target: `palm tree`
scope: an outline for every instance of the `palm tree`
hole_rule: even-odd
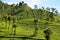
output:
[[[11,15],[9,15],[8,18],[9,23],[8,32],[9,34],[10,23],[11,19]]]
[[[56,9],[55,11],[56,15],[58,15],[58,11]]]
[[[56,9],[57,8],[51,8],[52,12],[50,12],[49,18],[50,18],[52,22],[54,19],[54,13]]]
[[[0,0],[0,3],[2,3],[2,0]]]
[[[7,27],[7,16],[2,17],[4,18],[6,26],[5,24],[5,27]]]
[[[34,11],[35,10],[31,9],[32,14],[34,19],[35,19],[35,16]]]
[[[19,6],[22,6],[22,2],[19,2]]]
[[[39,14],[40,19],[43,19],[43,10],[41,9],[39,9],[39,12],[40,16]]]
[[[37,5],[35,5],[35,9],[37,9]]]
[[[24,1],[22,1],[22,4],[24,4]]]
[[[49,29],[44,30],[44,32],[46,40],[50,40],[50,36],[52,32],[51,29],[52,28],[47,28]]]
[[[38,28],[37,24],[38,20],[36,19],[34,19],[35,30],[33,34],[34,35],[32,35],[29,37],[33,37],[37,35]]]
[[[13,23],[16,23],[17,20],[15,16],[13,18]]]
[[[46,20],[49,19],[50,21],[53,21],[54,20],[54,12],[55,12],[55,8],[51,8],[51,11],[50,11],[50,8],[49,7],[46,8],[47,11],[47,15],[46,16],[47,16],[47,19]],[[53,11],[51,12],[51,11]]]
[[[52,12],[50,12],[49,18],[50,18],[52,22],[54,19],[54,13],[56,9],[57,8],[51,8]]]
[[[34,23],[35,27],[35,31],[34,35],[36,36],[38,29],[37,24],[38,20],[36,18],[34,21],[35,25]]]
[[[48,7],[45,9],[50,12],[50,8]]]
[[[50,8],[48,7],[47,6],[45,15],[46,17],[46,21],[50,21],[49,20]]]
[[[27,12],[27,18],[29,18],[29,14],[28,16],[29,12]]]
[[[51,8],[52,13],[55,13],[53,12],[57,9],[55,8]]]
[[[12,27],[13,27],[14,31],[14,34],[13,34],[15,38],[16,34],[16,29],[17,25],[14,23]]]
[[[11,7],[11,11],[10,15],[13,15],[15,12],[15,7],[16,9],[15,4],[12,4]]]
[[[41,8],[44,10],[44,7]]]
[[[49,16],[50,20],[53,21],[54,19],[54,14],[51,12]]]

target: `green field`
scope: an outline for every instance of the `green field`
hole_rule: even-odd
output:
[[[47,27],[51,28],[53,33],[51,35],[51,40],[60,40],[59,36],[60,38],[60,24],[58,23],[53,22],[55,23],[51,22],[49,22],[48,25],[45,25],[45,22],[47,21],[43,20],[44,21],[38,20],[38,24],[37,22],[38,26],[37,24],[38,28],[38,34],[36,34],[37,36],[33,38],[40,39],[45,39],[44,36],[44,32],[43,34],[44,29],[49,28]],[[21,20],[16,22],[17,24],[16,32],[16,36],[23,36],[28,37],[34,33],[34,29],[35,29],[33,21],[33,19],[28,19],[26,20]],[[0,31],[0,36],[13,36],[13,30],[12,26],[13,24],[11,20],[10,25],[11,26],[9,26],[9,22],[7,20],[7,27],[5,22],[0,22],[0,29],[1,33]],[[9,39],[3,38],[4,39],[0,38],[3,40],[5,39],[7,40]],[[8,32],[8,27],[9,27],[9,31]],[[11,39],[12,39],[12,38],[11,37]],[[17,38],[16,37],[16,39],[17,39]]]
[[[60,40],[60,14],[56,8],[54,7],[49,7],[49,6],[47,7],[43,6],[45,7],[38,8],[36,4],[34,8],[28,7],[30,6],[26,3],[23,2],[25,1],[22,1],[17,4],[13,4],[9,5],[9,4],[4,2],[1,0],[0,1],[0,40],[46,40],[47,37],[48,39],[49,36],[51,36],[50,39],[53,40]],[[53,31],[51,33],[53,34],[49,35],[50,33],[50,31],[47,32],[47,33],[45,32],[44,31],[48,28],[49,28]],[[48,32],[48,35],[48,37],[45,36],[47,36],[47,34]]]

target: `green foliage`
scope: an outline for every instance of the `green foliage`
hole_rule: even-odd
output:
[[[10,15],[15,16],[20,19],[26,19],[30,18],[31,19],[36,18],[41,20],[45,20],[49,21],[50,20],[54,20],[55,18],[54,19],[55,15],[58,15],[58,11],[54,8],[51,8],[52,12],[51,14],[50,9],[48,6],[45,11],[45,8],[43,7],[39,9],[32,9],[25,3],[23,2],[25,1],[19,2],[19,4],[14,5],[16,4],[9,5],[5,3],[4,4],[1,0],[0,3],[1,4],[0,7],[0,14],[4,16],[6,15],[9,16]],[[54,12],[55,12],[55,13],[54,14]],[[57,20],[57,19],[56,18],[56,20]]]
[[[8,34],[8,31],[9,31],[10,34],[14,34],[12,33],[12,25],[13,25],[13,23],[16,23],[17,24],[17,28],[16,28],[16,25],[14,26],[16,29],[15,30],[16,30],[16,36],[28,36],[29,37],[30,35],[33,35],[34,32],[37,32],[37,36],[35,36],[35,38],[43,38],[44,39],[44,34],[43,34],[43,31],[45,28],[51,27],[53,29],[53,32],[54,34],[52,34],[52,40],[60,40],[59,36],[60,37],[59,34],[60,34],[60,31],[59,30],[60,30],[59,26],[60,26],[60,19],[59,18],[60,18],[60,16],[57,14],[58,12],[56,9],[52,8],[51,10],[52,10],[52,12],[50,11],[50,8],[48,8],[45,10],[45,8],[43,7],[38,9],[33,9],[28,6],[27,4],[22,1],[22,2],[19,3],[19,4],[16,4],[16,5],[15,4],[9,5],[8,4],[4,3],[2,1],[0,1],[0,18],[1,20],[0,20],[0,27],[2,27],[2,29],[0,29],[1,31],[0,31],[1,32],[0,35],[6,36]],[[38,19],[38,20],[33,21],[34,19]],[[34,22],[35,22],[36,26],[34,25]],[[8,30],[7,30],[7,27],[8,27]],[[5,26],[5,24],[7,25]],[[6,20],[4,21],[4,20]],[[35,29],[35,28],[37,28]],[[37,30],[39,30],[37,31]],[[9,16],[10,15],[10,16]],[[37,24],[36,23],[37,23]],[[57,38],[56,37],[57,37]],[[56,38],[56,39],[55,39]],[[8,40],[8,39],[7,40]]]

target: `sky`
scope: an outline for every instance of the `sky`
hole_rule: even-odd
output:
[[[15,3],[16,4],[22,1],[23,1],[29,5],[27,6],[31,6],[29,7],[34,8],[34,5],[37,5],[38,8],[41,8],[42,6],[46,8],[46,7],[50,7],[51,8],[52,7],[57,9],[60,14],[60,0],[1,0],[5,3],[11,4]]]

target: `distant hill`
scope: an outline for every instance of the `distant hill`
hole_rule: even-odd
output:
[[[60,18],[60,16],[58,15],[58,11],[55,8],[52,8],[50,9],[50,8],[46,8],[45,10],[44,7],[38,9],[33,9],[28,6],[27,3],[24,3],[24,1],[21,2],[19,2],[19,4],[12,4],[12,5],[8,5],[7,3],[4,3],[2,1],[0,1],[0,18],[4,17],[4,16],[8,16],[11,15],[12,17],[15,16],[18,17],[18,19],[40,19],[40,20],[46,20],[46,21],[56,21],[57,22],[58,20],[60,20],[59,18]],[[50,10],[52,10],[50,11]],[[51,11],[53,11],[51,12]]]

